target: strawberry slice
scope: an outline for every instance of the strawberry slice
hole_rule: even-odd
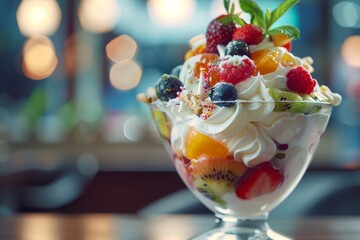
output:
[[[249,170],[240,180],[237,186],[235,191],[237,196],[242,199],[251,199],[262,195],[268,193],[270,193],[277,189],[282,183],[284,179],[281,173],[278,169],[274,168],[273,164],[269,161],[258,165],[258,166]]]

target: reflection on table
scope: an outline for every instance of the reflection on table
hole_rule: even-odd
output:
[[[63,239],[72,240],[72,239],[81,240],[184,240],[200,232],[211,228],[214,223],[214,216],[202,215],[164,215],[145,217],[134,215],[92,214],[80,215],[29,214],[28,214],[6,217],[0,217],[0,239],[35,240],[58,240]],[[274,230],[293,237],[299,240],[352,240],[359,239],[360,233],[360,217],[339,217],[335,218],[313,218],[290,220],[286,219],[282,220],[271,221],[270,224]]]

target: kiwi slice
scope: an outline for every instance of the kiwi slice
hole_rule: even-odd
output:
[[[167,120],[163,112],[157,110],[153,110],[152,114],[161,136],[167,139],[171,138],[170,137],[170,131],[167,124]]]
[[[269,92],[275,101],[285,101],[283,102],[276,102],[275,105],[274,111],[279,112],[288,111],[286,112],[299,113],[305,113],[307,108],[308,108],[308,104],[306,103],[302,103],[303,99],[299,94],[291,92],[279,90],[280,89],[270,89]]]
[[[217,203],[223,207],[226,207],[226,203],[225,202],[218,193],[214,190],[212,189],[219,189],[221,190],[227,188],[226,186],[217,186],[211,185],[202,179],[195,179],[194,185],[195,187],[198,191],[200,193],[211,200]]]
[[[306,101],[307,101],[306,106],[307,106],[304,113],[307,115],[310,115],[319,112],[321,109],[322,108],[320,104],[316,104],[317,101],[312,96],[308,95],[302,95],[303,100]]]
[[[218,203],[225,208],[225,202],[221,198],[223,195],[233,189],[235,184],[240,176],[241,176],[246,172],[247,168],[244,163],[236,161],[230,158],[209,158],[196,162],[192,163],[192,169],[191,173],[194,180],[194,185],[197,190],[206,197],[213,201]]]

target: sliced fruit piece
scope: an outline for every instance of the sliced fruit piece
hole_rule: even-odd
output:
[[[271,38],[275,46],[284,46],[292,41],[293,39],[288,37],[286,34],[280,33],[279,34],[275,34],[271,36]]]
[[[213,65],[219,57],[219,55],[210,53],[205,53],[203,54],[202,54],[199,62],[196,62],[193,69],[195,77],[199,78],[201,73],[205,74],[212,65],[213,67]]]
[[[219,71],[216,66],[212,66],[209,68],[208,75],[208,83],[210,87],[211,87],[215,86],[219,81],[220,83],[220,76]]]
[[[255,72],[257,74],[258,70],[262,75],[273,72],[277,69],[279,62],[279,55],[277,51],[275,51],[267,49],[263,49],[254,52],[251,54],[251,58],[254,62],[256,67]]]
[[[193,128],[189,128],[185,141],[185,156],[189,159],[200,159],[200,157],[226,157],[228,154],[228,150],[225,144],[211,137],[197,131]]]
[[[274,192],[282,183],[284,179],[279,169],[274,168],[273,163],[269,161],[258,165],[254,168],[250,169],[240,180],[236,188],[236,195],[240,198],[245,200],[254,198],[270,193]]]
[[[305,113],[305,112],[307,108],[308,107],[306,103],[300,102],[304,100],[303,99],[299,94],[291,92],[279,90],[280,89],[270,89],[269,93],[276,102],[275,101],[275,106],[274,111],[279,112],[288,111],[286,112],[301,113]],[[285,102],[280,102],[283,101]]]
[[[152,111],[153,119],[154,119],[159,131],[160,135],[165,138],[168,139],[170,139],[170,131],[167,124],[166,118],[163,112],[157,110],[153,110],[155,111]]]
[[[203,194],[210,199],[214,201],[219,203],[220,205],[224,205],[224,201],[220,197],[234,188],[234,185],[242,175],[246,172],[248,168],[241,162],[236,161],[231,158],[208,158],[200,161],[194,162],[191,165],[192,170],[191,173],[194,180],[194,185],[199,192]]]
[[[194,186],[197,190],[200,193],[211,200],[219,204],[223,207],[226,207],[226,203],[225,202],[217,192],[213,190],[213,186],[209,185],[208,183],[201,179],[195,179],[194,183],[193,184]]]
[[[282,56],[280,63],[284,66],[287,67],[295,67],[296,65],[296,61],[294,57],[290,54],[288,53],[284,53]]]
[[[185,61],[189,59],[189,58],[199,54],[203,54],[205,51],[206,46],[203,44],[201,45],[200,45],[194,49],[191,49],[187,51],[184,57]]]

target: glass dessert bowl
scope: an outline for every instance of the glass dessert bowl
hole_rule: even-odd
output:
[[[292,40],[300,37],[300,31],[296,27],[287,25],[274,28],[272,26],[282,15],[298,1],[284,0],[276,9],[264,11],[252,0],[243,0],[239,2],[240,8],[251,16],[250,22],[246,22],[240,15],[234,12],[235,7],[230,0],[223,0],[227,14],[217,17],[208,24],[205,35],[196,36],[189,41],[190,50],[186,52],[183,63],[159,79],[152,90],[138,96],[139,101],[146,103],[150,106],[155,122],[180,176],[188,187],[198,199],[217,216],[217,226],[193,239],[277,239],[281,237],[272,231],[266,221],[268,213],[282,202],[293,190],[299,182],[310,163],[321,137],[325,130],[333,107],[339,105],[342,99],[340,95],[331,91],[329,87],[320,84],[311,74],[314,70],[312,57],[299,58],[291,52]]]
[[[206,119],[190,115],[181,118],[178,113],[182,109],[182,104],[157,102],[149,104],[154,119],[164,144],[170,155],[178,173],[186,185],[197,198],[216,215],[217,223],[214,228],[193,239],[205,239],[233,239],[276,239],[278,235],[270,229],[267,223],[268,213],[282,202],[293,190],[299,182],[310,163],[321,137],[325,130],[332,110],[332,105],[328,103],[309,102],[263,101],[238,101],[226,102],[229,107],[221,108]],[[202,104],[206,108],[212,109],[216,106],[214,102],[207,102]]]

